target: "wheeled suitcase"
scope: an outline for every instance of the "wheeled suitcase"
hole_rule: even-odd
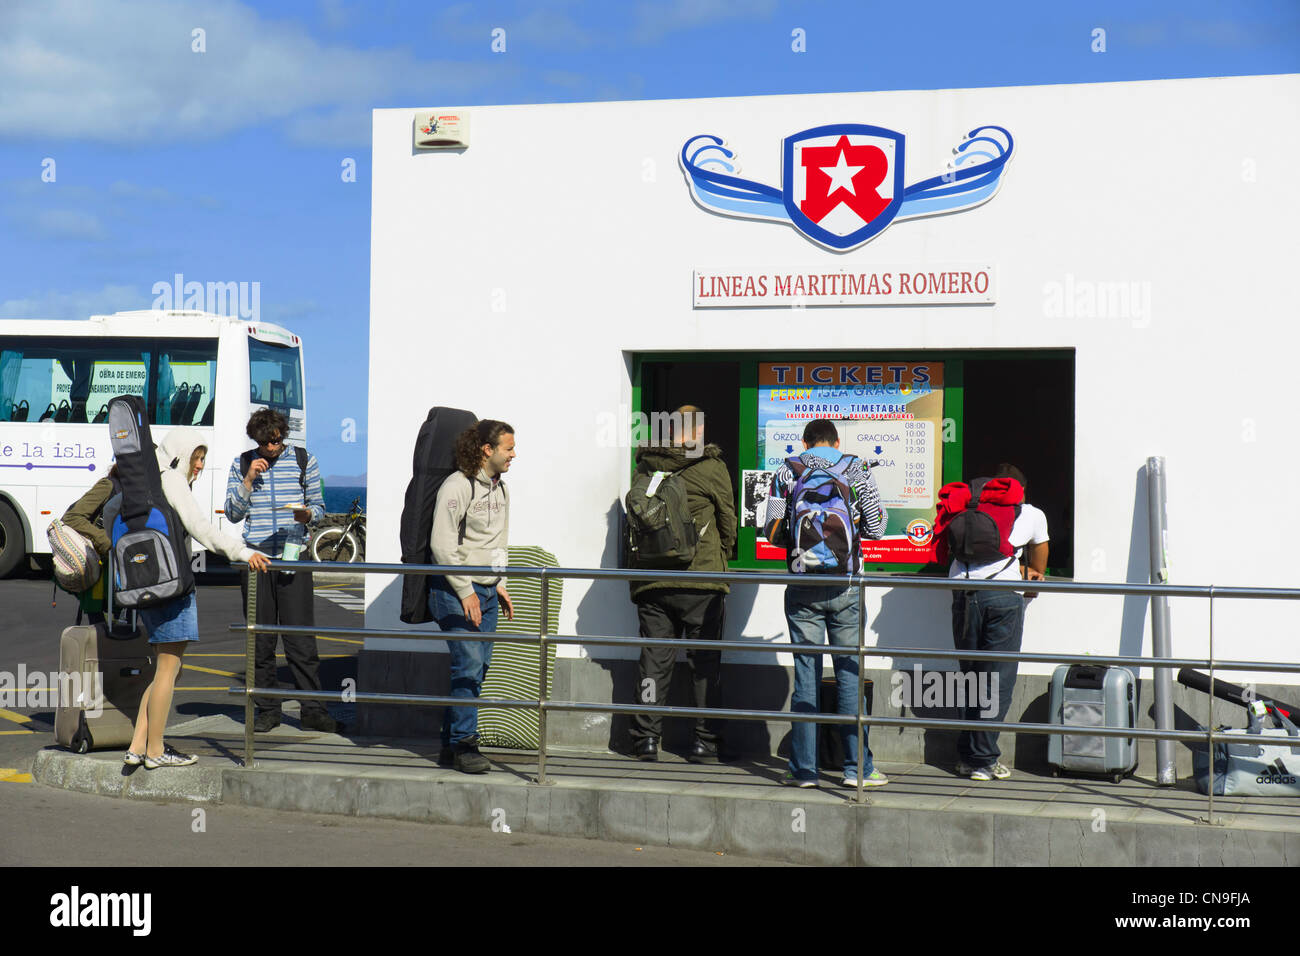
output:
[[[1073,729],[1071,733],[1049,736],[1048,757],[1055,776],[1062,772],[1105,775],[1117,782],[1135,769],[1137,762],[1136,739],[1088,734],[1089,727],[1133,728],[1136,723],[1136,698],[1133,673],[1126,668],[1097,665],[1060,665],[1053,674],[1049,696],[1049,722]]]
[[[80,611],[77,624],[63,630],[60,642],[60,679],[55,716],[55,743],[79,753],[85,753],[92,749],[124,748],[130,745],[141,700],[153,678],[154,657],[145,632],[132,611],[127,611],[125,621],[114,620],[110,586],[106,602],[108,615],[92,615],[88,624],[82,624]]]

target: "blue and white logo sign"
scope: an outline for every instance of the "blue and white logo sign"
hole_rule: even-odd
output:
[[[694,200],[708,211],[733,217],[785,222],[825,248],[842,252],[859,247],[896,221],[963,211],[988,201],[997,192],[1015,144],[1009,132],[1000,126],[982,126],[970,131],[954,150],[954,158],[946,171],[908,186],[904,184],[905,136],[883,127],[844,123],[815,127],[784,138],[781,189],[739,177],[737,155],[720,137],[702,134],[685,141],[679,158]]]

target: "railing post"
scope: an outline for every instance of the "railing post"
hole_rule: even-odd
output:
[[[254,768],[254,703],[252,692],[256,685],[255,664],[255,647],[256,635],[253,629],[257,622],[257,585],[259,574],[250,566],[246,570],[248,583],[245,610],[246,614],[245,706],[244,711],[245,731],[244,738],[245,749],[244,768],[249,769]]]
[[[538,775],[537,784],[546,785],[547,727],[547,717],[548,689],[547,685],[548,647],[547,639],[549,615],[549,581],[547,575],[547,568],[543,567],[541,571],[541,588],[539,634],[539,661],[538,690],[539,708],[538,721],[539,743]]]
[[[859,673],[856,707],[857,719],[856,725],[857,743],[857,785],[856,802],[860,804],[867,802],[865,795],[865,777],[864,770],[865,756],[863,714],[865,683],[865,620],[866,616],[865,599],[865,585],[859,576],[857,583],[858,615],[859,619],[857,660]]]
[[[1213,810],[1215,775],[1214,729],[1213,720],[1215,671],[1214,673],[1213,588],[1211,584],[1208,596],[1209,630],[1209,649],[1208,654],[1209,676],[1209,685],[1207,719],[1207,745],[1208,765],[1207,788],[1207,816],[1203,822],[1209,825],[1216,825]]]

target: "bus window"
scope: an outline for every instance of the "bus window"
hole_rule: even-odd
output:
[[[195,342],[163,339],[158,341],[158,356],[153,418],[156,424],[211,426],[213,422],[217,369],[215,340]]]
[[[152,424],[212,425],[217,355],[217,339],[137,339],[60,336],[29,336],[0,339],[0,421],[17,421],[80,424],[102,423],[107,417],[107,402],[116,395],[134,394],[145,398]]]
[[[251,392],[250,397],[252,402],[298,409],[303,409],[300,353],[296,347],[275,345],[250,338],[248,342],[249,352]]]
[[[0,351],[0,420],[57,423],[90,423],[100,419],[109,399],[118,394],[144,394],[150,356],[147,345],[143,348],[120,341],[108,347],[100,340],[65,337],[31,337],[3,342]]]

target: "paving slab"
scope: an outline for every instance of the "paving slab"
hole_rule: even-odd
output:
[[[243,767],[243,725],[224,713],[172,727],[168,741],[201,757],[198,766],[154,771],[123,768],[120,752],[77,755],[52,747],[36,755],[33,778],[42,784],[118,798],[235,804],[349,816],[419,821],[707,850],[813,865],[1103,866],[1108,865],[1247,866],[1300,864],[1300,800],[1216,798],[1216,826],[1205,825],[1206,800],[1186,783],[1163,789],[1143,778],[1114,783],[1016,773],[1008,780],[975,783],[940,767],[911,762],[878,764],[892,782],[867,791],[864,805],[832,775],[824,774],[815,790],[779,786],[786,764],[777,758],[697,765],[669,753],[648,764],[612,752],[548,751],[545,784],[539,783],[536,752],[485,750],[492,770],[472,777],[437,765],[437,742],[348,737],[301,730],[287,710],[285,724],[257,737],[254,768]]]

